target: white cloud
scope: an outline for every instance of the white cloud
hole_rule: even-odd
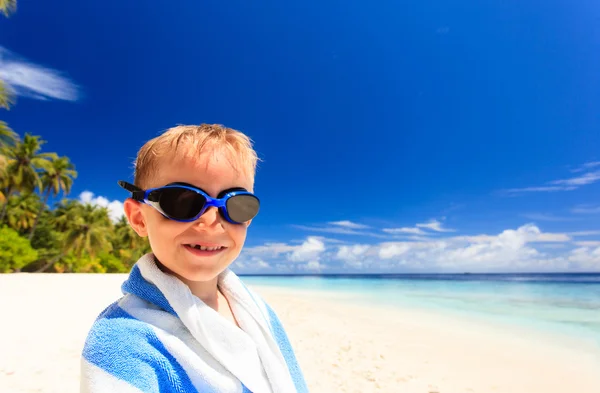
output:
[[[301,265],[301,269],[307,270],[315,272],[321,271],[321,270],[326,266],[322,264],[317,260],[313,260],[303,265]]]
[[[339,221],[329,222],[329,224],[346,228],[355,229],[364,229],[369,228],[369,226],[352,222],[347,220],[342,220],[344,221]]]
[[[290,260],[295,261],[307,261],[314,260],[318,259],[319,255],[325,250],[325,245],[323,241],[317,238],[313,237],[308,237],[306,241],[299,246],[294,249],[289,258]]]
[[[477,243],[483,243],[492,241],[495,237],[496,236],[488,235],[474,235],[472,236],[456,236],[451,238],[452,240],[460,242]]]
[[[290,272],[309,271],[316,272],[326,267],[321,261],[323,254],[326,250],[326,245],[322,238],[316,237],[307,237],[304,242],[298,245],[292,245],[284,243],[269,243],[262,246],[249,247],[242,250],[240,256],[233,265],[235,269],[244,272],[262,273],[274,269],[283,273]]]
[[[539,243],[539,244],[535,246],[542,249],[563,249],[567,247],[567,244],[563,243]]]
[[[572,250],[568,257],[568,261],[572,264],[576,265],[580,269],[578,270],[595,271],[600,270],[600,246],[595,247],[582,247]]]
[[[289,245],[285,243],[267,243],[263,245],[246,248],[243,250],[250,255],[259,255],[272,258],[278,258],[282,254],[288,253],[294,251],[297,246]]]
[[[452,229],[442,228],[442,223],[437,220],[431,220],[430,222],[426,223],[420,223],[416,224],[416,227],[421,228],[425,228],[438,232],[453,232],[456,230]]]
[[[406,242],[384,243],[379,246],[379,257],[386,260],[400,259],[407,265],[424,266],[431,270],[451,271],[472,270],[477,271],[500,270],[516,270],[525,268],[536,262],[544,255],[530,244],[541,242],[566,242],[571,239],[566,234],[541,232],[538,227],[530,224],[519,227],[515,230],[505,230],[497,235],[460,236],[420,242]]]
[[[573,236],[591,236],[600,235],[600,230],[590,230],[586,231],[583,231],[569,232],[568,235]]]
[[[600,165],[600,161],[595,161],[593,162],[589,162],[584,164],[580,167],[573,170],[571,171],[574,172],[579,172],[591,169],[592,168],[599,167]]]
[[[253,257],[249,259],[251,260],[247,260],[243,258],[238,258],[233,264],[233,266],[242,269],[251,269],[255,271],[259,271],[271,268],[271,266],[261,258],[257,257]]]
[[[557,216],[553,214],[541,213],[526,213],[528,214],[523,214],[522,216],[531,220],[540,221],[559,222],[572,221],[576,219],[572,217],[567,217]]]
[[[18,95],[43,100],[53,99],[71,101],[76,101],[79,97],[79,88],[68,78],[58,71],[32,63],[24,59],[5,48],[0,45],[0,78]]]
[[[295,228],[312,232],[321,232],[326,233],[347,235],[364,236],[379,238],[389,238],[389,236],[384,235],[363,230],[358,230],[353,227],[348,226],[343,224],[340,226],[338,221],[336,226],[329,222],[329,226],[316,226],[298,225],[296,224],[290,225]],[[347,221],[340,221],[346,223],[350,223],[350,225],[362,225],[358,224],[351,223]],[[370,227],[365,226],[366,228]]]
[[[575,244],[582,247],[600,247],[600,241],[596,240],[593,240],[589,241],[578,241],[573,244]]]
[[[341,244],[321,237],[310,236],[297,243],[272,243],[246,249],[242,253],[246,257],[241,261],[247,266],[242,270],[262,272],[298,273],[307,271],[320,272],[352,272],[375,273],[406,272],[466,272],[561,271],[600,271],[600,240],[572,240],[577,236],[599,235],[600,231],[584,231],[565,233],[542,231],[536,224],[526,224],[516,228],[503,230],[495,234],[482,234],[440,237],[430,237],[414,236],[415,240],[389,241],[370,244],[364,240],[358,243],[345,242]],[[262,267],[255,265],[257,258],[265,262]]]
[[[326,248],[323,238],[308,236],[304,242],[298,245],[293,245],[285,243],[268,243],[264,245],[245,248],[242,252],[243,256],[247,256],[252,258],[271,259],[279,260],[284,259],[294,262],[306,262],[319,259],[320,255]]]
[[[124,215],[123,204],[121,201],[116,200],[110,201],[106,198],[102,196],[94,197],[94,193],[87,191],[83,191],[79,196],[80,202],[87,204],[95,205],[107,208],[109,213],[109,216],[113,222],[117,221]]]
[[[503,191],[507,194],[512,195],[530,192],[545,192],[568,191],[574,190],[579,188],[582,186],[591,184],[600,181],[600,170],[593,170],[593,168],[600,166],[600,162],[589,162],[584,164],[571,172],[586,172],[574,177],[547,182],[546,185],[540,186],[508,189]]]
[[[362,261],[367,253],[371,249],[371,245],[357,244],[356,245],[346,246],[340,246],[335,256],[336,259],[342,260],[353,266],[358,267],[362,266]]]
[[[262,259],[258,258],[255,262],[257,266],[257,267],[262,268],[266,268],[270,267],[270,265]]]
[[[595,205],[597,206],[591,205],[579,205],[570,210],[574,213],[581,214],[596,214],[600,213],[600,205]]]
[[[419,243],[414,243],[406,242],[404,243],[394,243],[384,244],[379,247],[379,251],[378,256],[383,259],[388,259],[405,254]]]
[[[567,179],[553,181],[549,184],[553,184],[575,187],[590,184],[600,180],[600,171],[592,171],[579,176]]]
[[[415,227],[404,227],[400,228],[387,228],[383,229],[383,233],[384,232],[392,234],[410,234],[421,235],[425,234],[425,232],[419,228]]]
[[[414,237],[413,236],[413,240],[419,240],[423,238],[423,236],[430,234],[422,229],[421,228],[427,229],[431,231],[440,232],[454,232],[454,229],[443,228],[441,222],[437,220],[433,219],[428,222],[424,223],[418,223],[413,227],[387,228],[382,229],[383,232],[394,235],[418,235]]]
[[[574,190],[578,187],[572,186],[539,186],[537,187],[533,187],[517,188],[505,190],[505,192],[509,194],[513,194],[529,192],[544,192],[567,191]]]

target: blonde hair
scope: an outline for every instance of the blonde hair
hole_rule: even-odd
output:
[[[238,163],[241,167],[241,170],[254,179],[258,159],[250,138],[241,132],[218,124],[203,124],[199,125],[180,125],[169,129],[159,136],[148,141],[140,149],[134,164],[134,184],[143,189],[147,181],[159,168],[159,161],[170,156],[174,158],[178,148],[187,146],[188,150],[183,154],[189,154],[191,150],[195,155],[201,153],[205,147],[213,150],[224,149],[231,156],[234,169],[239,170]]]

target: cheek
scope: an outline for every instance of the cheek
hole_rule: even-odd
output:
[[[153,246],[161,247],[161,245],[166,243],[172,240],[178,233],[175,226],[171,225],[175,223],[167,219],[158,214],[148,217],[148,228],[147,226],[148,236],[150,241]]]
[[[230,235],[234,240],[236,244],[236,246],[241,248],[243,245],[245,241],[247,233],[247,226],[245,225],[231,225],[229,230],[230,234]]]

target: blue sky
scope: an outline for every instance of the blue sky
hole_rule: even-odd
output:
[[[481,1],[359,2],[214,2],[182,1],[166,3],[156,1],[50,2],[22,0],[12,18],[0,18],[0,76],[19,94],[16,106],[0,115],[14,130],[43,136],[47,150],[71,157],[79,174],[70,196],[110,206],[117,214],[125,196],[115,181],[131,178],[133,158],[142,143],[174,124],[220,123],[244,131],[253,139],[261,161],[255,187],[264,205],[249,231],[247,247],[233,267],[240,272],[571,271],[600,271],[600,24],[600,7],[593,1]]]

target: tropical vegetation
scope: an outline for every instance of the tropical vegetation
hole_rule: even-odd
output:
[[[146,238],[141,238],[133,231],[124,216],[117,221],[111,220],[108,209],[67,197],[78,174],[74,165],[67,156],[60,156],[56,153],[41,151],[45,142],[40,136],[26,134],[22,137],[11,131],[0,142],[0,272],[127,272],[140,256],[150,251]]]

